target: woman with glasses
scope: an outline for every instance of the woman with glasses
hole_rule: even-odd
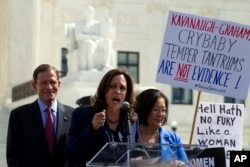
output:
[[[188,159],[182,144],[180,137],[173,131],[167,130],[162,127],[167,121],[169,108],[168,98],[159,90],[150,88],[143,91],[136,97],[135,111],[138,115],[139,121],[139,129],[136,138],[137,142],[142,144],[150,157],[151,158],[156,157],[160,157],[160,163],[169,163],[175,166],[186,166],[188,163]]]

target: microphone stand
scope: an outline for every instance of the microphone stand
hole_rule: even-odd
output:
[[[131,140],[131,123],[129,113],[128,111],[126,114],[126,128],[127,144],[127,150],[128,152],[127,157],[128,161],[127,163],[127,167],[130,167],[130,159],[129,161],[132,152],[135,151],[141,152],[145,154],[148,159],[151,159],[150,155],[147,152],[144,147],[143,145],[142,147],[143,149],[138,148],[134,148],[132,143]]]
[[[126,130],[125,128],[126,132],[127,141],[130,145],[131,141],[131,125],[130,127],[131,123],[129,113],[128,111],[126,114]]]
[[[142,152],[150,159],[151,158],[143,146],[144,149],[138,149],[134,148],[131,138],[131,122],[129,113],[130,105],[128,102],[123,102],[122,108],[125,112],[126,110],[125,130],[127,142],[127,167],[130,167],[130,156],[132,155],[133,151],[137,151]],[[118,161],[121,159],[116,160]]]
[[[129,113],[130,112],[126,112],[126,126],[125,131],[126,129],[127,144],[127,161],[128,159],[127,163],[127,167],[130,167],[130,159],[129,161],[130,157],[130,152],[132,147],[131,144],[131,128],[130,124],[131,124]]]

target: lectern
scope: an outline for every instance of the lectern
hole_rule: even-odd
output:
[[[156,144],[147,144],[131,143],[113,142],[109,142],[104,145],[96,155],[89,161],[86,164],[87,167],[143,167],[160,167],[162,166],[167,167],[172,161],[176,160],[176,153],[175,151],[177,147],[182,147],[186,150],[192,150],[192,155],[187,156],[189,160],[190,160],[200,154],[207,146],[189,145],[178,145]],[[160,149],[164,146],[164,151],[167,151],[169,156],[163,161],[161,155],[162,150]]]

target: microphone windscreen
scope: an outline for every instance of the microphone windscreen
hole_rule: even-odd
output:
[[[130,107],[130,106],[129,102],[125,101],[124,101],[121,108],[127,112],[129,111]]]

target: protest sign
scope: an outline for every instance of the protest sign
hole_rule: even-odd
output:
[[[244,104],[220,103],[210,103],[200,102],[199,105],[195,124],[192,144],[205,145],[211,148],[216,147],[225,147],[225,152],[226,162],[229,163],[229,154],[230,150],[242,150],[242,142],[243,120]]]
[[[200,153],[196,156],[190,159],[190,166],[193,167],[226,167],[225,155],[225,151],[224,147],[217,147],[213,148],[207,148],[205,149]],[[192,151],[186,151],[187,155],[192,154]]]
[[[247,75],[250,70],[250,55],[250,26],[216,19],[186,14],[178,12],[170,11],[168,17],[164,39],[162,46],[161,54],[157,70],[156,81],[159,82],[185,88],[208,92],[211,93],[241,99],[246,99],[248,94],[249,82],[250,77]]]

